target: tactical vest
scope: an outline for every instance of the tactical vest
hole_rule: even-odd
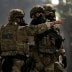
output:
[[[49,23],[45,24],[47,23],[44,23],[42,24],[31,26],[32,28],[30,29],[33,29],[34,33],[34,37],[35,45],[36,53],[38,53],[37,59],[38,57],[43,65],[44,63],[44,66],[50,66],[48,65],[55,62],[55,56],[56,50],[60,48],[62,41],[62,40],[61,36],[57,34],[57,32],[50,28],[51,27],[47,24]],[[57,46],[57,44],[58,44],[58,45]],[[36,55],[35,56],[36,58]]]
[[[22,53],[27,52],[28,46],[28,44],[27,39],[28,41],[27,36],[27,28],[26,30],[27,26],[25,29],[25,26],[20,26],[12,24],[13,25],[7,24],[6,26],[2,26],[1,29],[1,49],[2,55],[6,55],[4,56],[11,55],[9,56],[14,55],[18,54],[16,53],[24,54]]]
[[[19,26],[15,25],[11,25],[7,24],[6,26],[2,26],[1,29],[1,51],[4,52],[11,51],[15,51],[17,48],[17,42],[16,44],[17,38],[17,27]]]
[[[50,29],[48,30],[47,30],[41,33],[37,33],[35,39],[36,46],[39,52],[44,53],[53,54],[56,50],[55,44],[55,40],[56,40],[54,35]]]

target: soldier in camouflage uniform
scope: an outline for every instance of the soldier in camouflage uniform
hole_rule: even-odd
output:
[[[59,67],[61,72],[63,72],[64,71],[64,69],[67,66],[67,63],[66,63],[66,56],[65,56],[65,52],[64,52],[65,50],[63,49],[62,43],[63,43],[63,39],[62,39],[62,36],[60,35],[60,24],[55,24],[55,25],[53,25],[53,27],[51,29],[56,36],[57,38],[55,43],[56,43],[55,46],[56,46],[57,50],[58,51],[56,56],[58,61],[55,62],[55,66],[56,66],[55,68],[58,66],[58,68],[57,69],[59,69]],[[44,5],[44,10],[45,10],[45,17],[47,19],[47,21],[51,22],[56,21],[55,9],[52,7],[52,5],[46,4],[46,5]],[[59,70],[56,70],[56,69],[54,70],[54,72],[59,72]],[[62,58],[61,58],[62,57]],[[58,65],[57,65],[58,64]],[[56,65],[57,65],[57,66]],[[59,66],[58,66],[59,65]]]
[[[14,9],[10,11],[9,23],[8,24],[1,27],[1,49],[2,63],[2,71],[5,72],[12,72],[10,71],[15,72],[15,71],[20,72],[22,71],[23,72],[23,71],[28,72],[33,70],[35,68],[32,68],[36,65],[33,63],[35,63],[34,58],[29,57],[32,56],[33,49],[32,50],[28,48],[34,48],[33,45],[35,44],[31,41],[33,41],[33,38],[35,34],[41,26],[40,25],[38,26],[34,26],[36,27],[32,26],[28,27],[26,24],[23,20],[24,14],[22,10],[18,9]],[[45,30],[47,27],[47,25],[45,26],[44,24],[42,25],[46,27]],[[31,62],[32,60],[33,62]],[[35,54],[34,55],[35,57]]]
[[[34,33],[35,48],[33,52],[33,55],[36,61],[36,67],[35,67],[35,70],[36,72],[54,72],[55,53],[56,53],[56,51],[58,48],[57,49],[55,45],[56,38],[55,37],[56,35],[53,35],[53,31],[50,30],[53,24],[55,24],[56,22],[52,22],[50,23],[50,22],[46,22],[46,20],[45,20],[45,13],[44,13],[44,9],[42,7],[36,7],[32,9],[30,13],[33,13],[31,14],[32,22],[31,23],[34,23],[33,21],[35,20],[35,23],[37,23],[37,24],[31,24],[31,26],[32,28],[31,29],[33,29],[33,31],[35,31],[35,33]],[[45,21],[44,22],[41,21],[41,22],[39,22],[39,18],[41,19],[40,17],[42,17],[42,19],[44,19]],[[39,11],[39,9],[42,11],[38,12]],[[34,12],[34,10],[37,10]],[[40,14],[43,16],[40,16]],[[38,17],[39,15],[40,17]],[[37,8],[37,9],[34,9]],[[40,8],[41,8],[41,9]],[[36,16],[37,15],[37,16]],[[36,20],[35,19],[36,19]],[[58,22],[57,23],[58,23]]]
[[[46,21],[49,22],[55,22],[56,20],[56,22],[53,26],[52,24],[50,31],[51,29],[51,33],[52,31],[56,36],[57,37],[56,44],[58,46],[55,46],[59,49],[61,45],[63,40],[62,41],[62,36],[60,34],[60,25],[62,24],[57,24],[55,12],[55,9],[51,6],[53,5],[46,4],[43,6],[44,8]]]
[[[45,23],[46,21],[44,17],[44,11],[42,7],[41,6],[38,6],[34,7],[32,10],[31,8],[30,14],[30,18],[32,18],[32,20],[30,24],[33,25],[42,24],[40,23]]]
[[[23,44],[21,45],[19,44],[22,43],[22,39],[19,38],[21,38],[20,33],[21,35],[21,27],[25,27],[27,25],[23,19],[24,15],[25,15],[23,11],[19,9],[12,9],[9,14],[9,21],[7,25],[5,25],[1,26],[1,49],[2,63],[2,72],[21,72],[22,68],[21,70],[21,66],[25,63],[26,57],[24,51],[25,53],[25,47],[23,47],[27,45],[23,45],[26,44],[26,40],[24,38],[26,37],[23,38],[22,36],[23,40]]]
[[[52,5],[50,4],[47,4],[43,5],[43,6],[45,13],[45,17],[47,22],[55,22],[56,21],[56,17],[55,12],[56,12]],[[59,34],[61,33],[59,32],[60,30],[60,25],[62,24],[57,24],[57,22],[53,25],[54,31],[55,29],[58,33]]]

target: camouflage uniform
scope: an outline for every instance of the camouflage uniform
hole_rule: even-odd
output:
[[[19,35],[23,33],[20,32],[22,31],[21,28],[22,26],[24,28],[26,24],[23,20],[24,14],[24,13],[22,10],[18,9],[13,9],[10,11],[9,22],[7,25],[1,26],[1,49],[2,63],[2,68],[3,72],[13,72],[18,71],[16,72],[21,72],[21,67],[24,63],[26,58],[25,53],[24,53],[27,47],[25,46],[27,45],[26,40],[26,31],[23,32],[24,39],[22,36]]]
[[[45,72],[51,72],[52,71],[53,72],[54,71],[54,66],[53,63],[54,63],[54,51],[55,51],[54,45],[53,44],[51,44],[51,42],[54,43],[54,42],[52,42],[52,40],[50,41],[50,40],[47,42],[47,40],[49,38],[49,36],[48,37],[46,37],[47,35],[45,34],[48,29],[49,29],[49,26],[46,23],[40,24],[39,25],[32,25],[32,26],[30,26],[31,34],[34,34],[33,36],[35,37],[33,38],[34,40],[33,40],[34,42],[32,42],[33,44],[31,44],[32,46],[30,46],[30,50],[32,48],[33,45],[33,48],[32,51],[30,52],[32,57],[34,58],[35,61],[37,63],[35,64],[35,68],[34,68],[36,72],[40,72],[41,71],[42,72],[43,71],[44,72],[45,71]],[[45,35],[44,37],[43,35]],[[47,33],[48,34],[49,32]],[[34,30],[32,31],[32,30]],[[32,29],[32,30],[31,29]],[[29,32],[30,33],[30,32]],[[44,33],[44,34],[43,33]],[[43,36],[43,37],[42,36]],[[41,39],[41,40],[40,40]]]
[[[64,58],[62,57],[61,52],[63,54],[64,52],[62,50],[64,50],[65,51],[62,44],[63,42],[62,36],[60,35],[60,24],[56,24],[52,26],[52,29],[53,29],[54,33],[56,34],[57,38],[55,42],[56,44],[55,45],[57,49],[57,52],[56,53],[59,54],[55,56],[57,60],[57,61],[55,61],[55,65],[54,65],[54,68],[55,70],[54,70],[54,72],[64,72],[64,66],[66,66],[67,63],[66,63],[66,56],[64,56]],[[55,9],[52,7],[52,5],[48,5],[48,4],[47,5],[44,5],[44,10],[45,10],[45,16],[48,21],[53,22],[56,21],[55,17],[56,18],[56,16],[55,16]],[[64,60],[65,62],[64,63],[60,62]],[[59,57],[62,57],[63,60],[60,59]],[[65,59],[64,59],[65,58]],[[57,68],[56,68],[57,67]],[[56,69],[55,69],[56,68]]]
[[[43,72],[41,71],[46,72],[55,72],[54,67],[55,69],[55,66],[56,58],[60,56],[56,54],[59,54],[56,52],[60,50],[58,49],[62,49],[62,44],[61,46],[62,42],[62,37],[61,36],[57,34],[57,30],[56,32],[54,28],[56,27],[51,25],[52,22],[42,22],[39,24],[40,23],[36,22],[37,21],[39,20],[36,20],[35,23],[38,23],[36,24],[32,24],[31,28],[32,27],[31,29],[34,31],[31,33],[34,33],[35,46],[33,52],[33,54],[32,54],[36,61],[36,67],[35,68],[36,72],[41,72],[39,71]],[[30,16],[34,19],[36,17],[36,19],[40,18],[38,16],[37,18],[35,13],[32,14],[34,15]],[[43,15],[45,14],[41,12],[38,13]],[[59,43],[57,46],[57,41]],[[45,19],[44,15],[43,17]],[[53,20],[55,20],[54,18]]]
[[[44,5],[43,6],[45,11],[45,15],[46,21],[51,22],[55,22],[56,21],[56,17],[55,12],[56,12],[52,5],[50,4],[46,4]],[[55,23],[53,26],[54,30],[55,30],[58,31],[56,30],[60,31],[60,25],[62,24],[58,23],[60,24]]]
[[[55,51],[56,51],[56,47],[55,47],[55,38],[54,38],[56,36],[52,35],[52,34],[49,29],[50,29],[50,23],[46,22],[45,23],[41,23],[41,24],[38,23],[37,25],[35,25],[34,24],[32,26],[35,26],[33,27],[33,32],[35,30],[35,33],[34,33],[35,35],[34,35],[34,40],[35,40],[35,48],[33,52],[33,55],[36,61],[36,68],[35,68],[36,72],[54,72],[54,63],[55,61],[54,60],[55,60]],[[43,18],[45,18],[44,16]],[[38,12],[41,13],[41,12]],[[36,29],[36,30],[35,29]]]
[[[12,72],[10,71],[15,72],[15,71],[19,72],[24,71],[29,72],[31,69],[31,72],[34,68],[33,69],[34,64],[31,62],[29,62],[33,60],[36,58],[35,55],[38,55],[32,51],[34,50],[35,52],[34,47],[34,36],[37,32],[38,33],[39,28],[42,28],[43,32],[44,31],[43,27],[44,25],[46,30],[47,28],[47,24],[46,27],[43,23],[43,26],[24,26],[23,24],[27,25],[21,20],[20,19],[24,16],[23,12],[19,11],[21,10],[15,9],[13,10],[11,10],[10,13],[9,22],[8,24],[1,27],[1,51],[2,51],[1,55],[3,59],[2,60],[2,68],[3,72]],[[35,58],[33,59],[29,56],[33,56],[33,53]],[[20,22],[22,22],[22,26],[21,24]],[[4,63],[3,61],[4,59]],[[41,29],[40,30],[41,32]]]
[[[47,22],[46,21],[44,17],[44,12],[43,7],[39,6],[35,6],[37,7],[32,8],[30,12],[30,16],[32,19],[31,23],[29,24],[33,25],[37,25],[43,23]]]

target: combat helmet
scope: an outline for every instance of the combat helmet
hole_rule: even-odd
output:
[[[23,18],[25,14],[23,11],[24,10],[18,9],[11,9],[9,13],[9,18],[10,20],[15,18],[19,18],[22,17]]]
[[[43,7],[39,6],[41,5],[36,5],[38,6],[33,7],[30,12],[30,15],[31,19],[34,14],[34,17],[36,13],[44,13],[44,11]]]
[[[43,6],[45,13],[46,20],[47,19],[51,20],[55,19],[55,10],[51,4],[47,4],[43,5]]]
[[[45,4],[43,5],[44,11],[50,11],[55,12],[55,10],[51,4]]]

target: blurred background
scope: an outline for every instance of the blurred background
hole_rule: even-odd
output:
[[[61,33],[64,38],[65,38],[64,47],[66,51],[67,61],[68,66],[67,67],[67,72],[72,72],[72,0],[0,0],[0,26],[8,23],[8,14],[10,10],[11,9],[15,8],[19,8],[23,10],[24,10],[25,14],[25,18],[24,18],[27,24],[28,23],[29,24],[31,20],[30,17],[30,11],[32,8],[33,7],[36,5],[49,4],[53,4],[57,12],[56,15],[58,16],[55,18],[60,19],[58,18],[63,19],[64,22],[61,27]]]

